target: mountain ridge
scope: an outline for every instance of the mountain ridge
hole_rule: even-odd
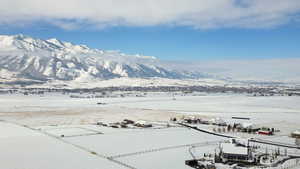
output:
[[[123,77],[132,78],[157,78],[180,79],[195,79],[209,76],[206,74],[202,74],[198,72],[181,71],[171,70],[161,65],[160,64],[158,59],[152,56],[132,55],[125,54],[118,51],[113,51],[96,49],[92,49],[85,45],[76,45],[69,42],[65,42],[54,38],[46,40],[37,39],[20,34],[18,35],[0,35],[0,79],[20,79],[44,81],[45,82],[52,80],[70,81],[83,79],[86,80],[105,80]]]

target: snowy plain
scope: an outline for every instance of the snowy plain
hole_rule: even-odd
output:
[[[291,132],[300,128],[300,97],[277,96],[269,97],[254,97],[241,94],[204,94],[196,96],[175,96],[175,100],[172,94],[152,93],[145,97],[105,98],[71,98],[67,95],[53,93],[42,96],[0,95],[0,121],[0,132],[5,134],[0,135],[1,161],[0,168],[28,169],[92,169],[101,168],[105,169],[114,168],[114,169],[131,167],[141,169],[189,169],[183,162],[192,158],[189,149],[193,146],[197,147],[195,154],[200,157],[205,153],[213,153],[218,144],[223,138],[209,135],[184,128],[175,127],[160,129],[115,129],[93,125],[98,121],[111,122],[121,121],[125,118],[136,120],[161,121],[168,121],[171,117],[194,116],[205,118],[221,118],[228,122],[232,121],[231,116],[250,117],[252,123],[278,128],[282,131],[274,136],[261,136],[250,134],[237,134],[244,138],[254,137],[293,144],[295,140],[288,136]],[[202,128],[212,129],[211,127],[202,125]],[[99,101],[107,104],[97,105]],[[237,133],[228,133],[233,135]]]

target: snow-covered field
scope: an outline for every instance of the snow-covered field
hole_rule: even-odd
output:
[[[1,159],[0,168],[5,169],[76,169],[74,168],[83,169],[104,168],[111,169],[116,169],[120,166],[103,158],[98,158],[95,156],[79,149],[75,148],[71,145],[62,142],[47,136],[31,130],[18,126],[1,122],[0,125],[0,132],[2,133],[0,137],[0,148],[1,150],[0,155]]]
[[[188,150],[193,146],[197,147],[194,153],[199,157],[206,153],[213,153],[219,141],[225,139],[219,137],[197,132],[186,128],[174,127],[159,129],[115,129],[93,125],[98,121],[109,122],[121,121],[126,118],[136,120],[161,121],[167,121],[172,117],[179,117],[193,115],[205,118],[220,118],[231,123],[231,116],[249,117],[251,123],[273,127],[282,130],[274,136],[260,136],[253,134],[247,134],[227,133],[244,137],[255,137],[263,139],[294,144],[294,140],[288,136],[293,131],[300,128],[300,97],[275,96],[271,97],[254,97],[243,95],[225,94],[227,95],[214,94],[199,96],[176,96],[175,100],[171,94],[152,95],[147,97],[138,97],[87,99],[71,98],[67,95],[55,94],[49,94],[44,96],[0,95],[0,121],[0,134],[0,155],[1,159],[0,168],[7,169],[90,169],[102,168],[106,169],[113,168],[164,169],[179,169],[190,168],[183,164],[185,160],[193,159]],[[199,127],[211,130],[210,126],[203,125]],[[98,102],[107,103],[99,106]]]

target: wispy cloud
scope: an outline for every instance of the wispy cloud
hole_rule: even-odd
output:
[[[171,25],[188,26],[200,29],[206,29],[227,27],[242,28],[266,28],[273,27],[291,22],[295,20],[295,16],[300,10],[300,0],[41,0],[0,0],[0,24],[7,24],[11,25],[23,23],[30,23],[41,20],[65,29],[79,29],[84,27],[83,25],[87,24],[94,28],[101,28],[109,26],[144,26]]]

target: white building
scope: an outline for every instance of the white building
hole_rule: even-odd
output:
[[[300,138],[300,130],[297,130],[293,132],[292,131],[291,136],[294,138]]]
[[[249,163],[254,161],[253,160],[252,156],[251,151],[248,150],[250,149],[244,146],[238,146],[237,144],[231,143],[221,143],[220,147],[221,151],[221,158],[223,162],[231,161],[236,162],[245,162]]]

